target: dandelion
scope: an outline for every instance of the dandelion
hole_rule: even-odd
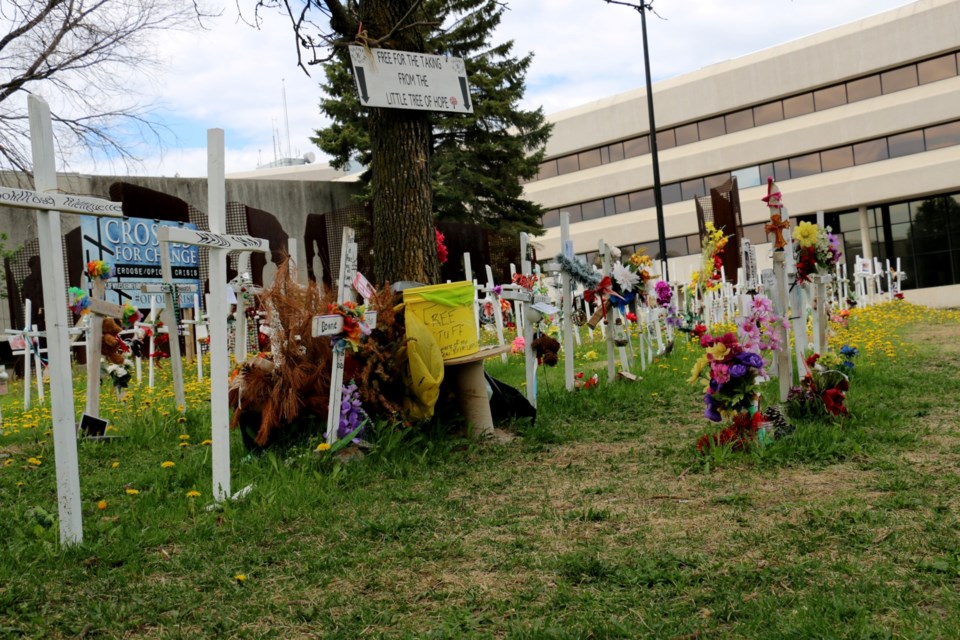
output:
[[[247,578],[247,576],[246,575],[241,573],[242,574],[236,574],[233,579],[239,583],[240,583],[244,582]]]
[[[180,424],[182,424],[186,423],[187,420],[186,420],[185,416],[180,416],[177,421]]]
[[[165,469],[174,467],[175,463],[171,461],[163,461],[160,466]]]
[[[205,439],[199,444],[203,446],[208,446],[212,445],[212,440],[208,439]]]
[[[587,360],[595,360],[599,357],[597,352],[592,350],[587,352],[584,356]]]
[[[100,500],[97,504],[97,508],[101,511],[103,511],[107,509],[107,502],[104,500]]]
[[[131,496],[135,496],[139,495],[140,492],[138,490],[130,488],[127,488],[125,491],[126,494]]]
[[[191,436],[188,434],[182,434],[178,436],[179,440],[184,441],[185,441],[189,440]]]
[[[190,445],[190,443],[185,441],[183,441],[179,443],[179,447],[183,448],[191,446]]]
[[[35,466],[39,466],[42,464],[41,460],[35,457],[31,457],[27,459],[28,464],[30,464]]]
[[[111,468],[116,469],[120,467],[120,463],[119,461],[115,461],[111,464]]]
[[[320,452],[329,450],[332,446],[328,443],[325,442],[321,443],[317,446],[316,451]]]
[[[13,458],[9,458],[5,460],[4,459],[3,466],[9,466],[13,464],[14,463],[14,459]]]
[[[186,497],[189,498],[193,498],[200,497],[201,493],[195,490],[191,490],[186,493]]]

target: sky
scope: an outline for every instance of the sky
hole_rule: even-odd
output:
[[[319,110],[321,70],[312,67],[312,78],[298,68],[289,20],[278,14],[267,14],[258,31],[237,18],[237,7],[252,7],[252,0],[226,4],[222,17],[206,21],[207,31],[173,32],[153,43],[158,63],[153,73],[139,76],[131,89],[152,105],[152,117],[166,125],[164,149],[147,143],[136,150],[143,163],[130,168],[80,156],[70,159],[70,170],[87,173],[198,177],[206,175],[206,133],[209,128],[225,129],[227,173],[252,170],[279,157],[300,157],[311,151],[321,163],[326,157],[308,140],[315,130],[327,124]],[[528,73],[523,108],[541,107],[549,114],[643,86],[644,78],[640,15],[635,10],[597,0],[508,0],[509,7],[494,38],[496,44],[512,38],[517,55],[532,51],[536,55]],[[653,83],[909,4],[907,0],[653,0],[654,14],[646,16]]]

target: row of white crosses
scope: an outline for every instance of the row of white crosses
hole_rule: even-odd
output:
[[[0,187],[0,202],[8,206],[36,210],[47,327],[48,356],[51,363],[51,407],[57,488],[60,542],[65,546],[78,545],[83,541],[82,508],[79,480],[77,438],[70,362],[66,297],[60,216],[61,212],[88,215],[122,217],[121,204],[100,199],[57,193],[54,147],[49,107],[40,97],[28,96],[35,191]],[[211,326],[226,334],[226,252],[252,242],[259,246],[266,241],[247,237],[224,235],[225,219],[225,198],[223,130],[208,130],[209,221],[212,233],[177,230],[161,239],[210,247]],[[228,360],[225,339],[213,340],[211,351],[211,393],[213,497],[220,502],[230,496],[230,454],[229,413],[227,393]],[[171,348],[179,344],[175,338],[171,342]]]
[[[854,282],[859,306],[864,307],[873,305],[883,301],[893,300],[902,290],[902,284],[908,275],[902,271],[900,258],[896,258],[895,269],[891,268],[891,261],[887,259],[884,268],[879,259],[875,258],[871,261],[858,255],[855,259]],[[882,288],[885,280],[886,291]]]
[[[39,331],[37,325],[32,323],[32,302],[29,298],[24,303],[24,328],[20,330],[7,329],[6,334],[10,335],[12,340],[11,345],[16,347],[12,349],[12,356],[24,356],[24,370],[23,407],[25,411],[30,409],[32,401],[32,377],[35,370],[38,399],[40,403],[44,403],[43,363],[41,354],[47,350],[39,347],[39,339],[46,334]]]

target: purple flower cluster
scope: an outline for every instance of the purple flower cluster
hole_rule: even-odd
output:
[[[838,264],[843,254],[841,250],[841,243],[838,235],[828,232],[827,234],[828,242],[828,246],[832,259],[832,264]]]
[[[367,419],[367,415],[363,409],[360,402],[357,385],[352,382],[342,388],[342,398],[340,412],[340,419],[337,434],[337,438],[343,438],[349,435],[359,428]],[[363,434],[364,429],[362,429],[354,435],[354,442]]]
[[[657,304],[660,306],[665,307],[670,304],[673,294],[672,287],[666,282],[661,280],[656,283],[655,288],[657,299]]]

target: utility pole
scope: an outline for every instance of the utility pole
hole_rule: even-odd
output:
[[[669,267],[666,248],[662,194],[659,167],[658,152],[654,107],[646,22],[646,11],[652,11],[652,1],[641,0],[637,3],[633,3],[616,0],[603,0],[608,4],[615,4],[629,7],[634,9],[640,13],[641,19],[643,51],[649,129],[649,137],[653,174],[656,215],[660,256],[664,266],[663,280],[669,281]]]

